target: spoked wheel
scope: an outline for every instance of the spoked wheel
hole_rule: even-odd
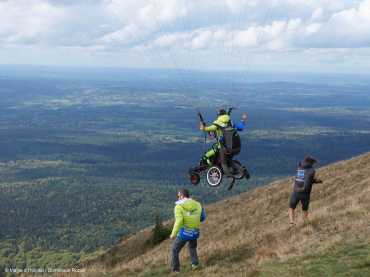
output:
[[[190,177],[190,182],[195,185],[199,183],[200,181],[200,176],[198,174],[194,173],[190,173],[189,179]]]
[[[216,166],[211,166],[208,170],[206,174],[207,181],[208,183],[211,187],[215,187],[219,185],[222,181],[223,175],[221,170],[220,167]]]
[[[233,169],[235,168],[230,168],[230,170],[235,179],[239,180],[243,178],[244,176],[244,172],[243,172],[239,170]],[[239,162],[235,160],[232,161],[241,166],[243,165]]]

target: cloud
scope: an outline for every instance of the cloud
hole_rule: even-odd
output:
[[[142,33],[138,30],[136,25],[131,24],[111,33],[105,35],[101,38],[98,38],[94,40],[103,43],[118,43],[119,46],[124,45],[136,43],[138,44],[142,44],[143,43],[142,36],[143,38],[143,33]]]
[[[323,7],[321,7],[317,8],[317,9],[313,11],[312,15],[309,21],[313,22],[319,20],[320,20],[323,15]]]
[[[370,0],[366,0],[358,4],[358,9],[354,8],[346,9],[336,13],[332,14],[330,18],[320,26],[318,25],[312,25],[307,31],[314,35],[310,36],[310,41],[304,40],[301,46],[306,45],[310,47],[342,48],[370,47]]]
[[[322,23],[313,23],[311,24],[307,26],[306,25],[305,31],[305,35],[308,36],[315,33],[319,32],[319,31],[323,25]]]
[[[358,35],[365,34],[370,35],[370,0],[366,0],[360,4],[357,10],[353,8],[348,10],[344,10],[339,13],[336,13],[331,17],[330,22],[338,35]]]
[[[179,48],[180,46],[185,41],[187,41],[186,37],[188,36],[186,34],[177,32],[178,33],[173,33],[169,35],[165,35],[158,38],[152,43],[153,45],[163,47],[174,47],[176,44]]]
[[[150,3],[149,2],[146,6],[139,9],[139,14],[140,22],[144,24],[145,26],[154,28],[156,27],[165,29],[170,23],[178,24],[178,20],[187,15],[187,6],[179,0],[157,0]]]
[[[98,26],[101,25],[97,19],[94,26],[77,10],[72,6],[66,6],[52,5],[49,1],[37,0],[14,0],[10,1],[0,2],[0,15],[0,42],[5,43],[12,43],[38,45],[69,45],[88,46],[87,44],[91,43],[93,38],[102,35]],[[84,12],[93,18],[96,11],[94,6]]]
[[[16,60],[18,51],[29,51],[31,61],[35,52],[59,55],[69,54],[74,55],[87,53],[108,57],[111,52],[123,53],[122,48],[131,51],[141,59],[145,56],[143,49],[153,51],[157,57],[169,58],[169,49],[175,53],[185,53],[190,51],[204,64],[216,61],[220,51],[225,56],[235,57],[236,53],[256,49],[256,55],[265,53],[272,61],[285,53],[292,53],[292,59],[308,59],[312,61],[330,63],[327,57],[332,57],[330,61],[341,62],[351,61],[355,65],[358,59],[365,59],[361,64],[366,64],[366,51],[358,51],[358,48],[367,48],[370,44],[370,0],[360,2],[349,0],[334,1],[330,0],[286,0],[272,1],[270,7],[266,1],[254,0],[245,1],[241,0],[149,0],[143,1],[121,0],[73,0],[69,1],[51,0],[0,0],[0,46]],[[345,49],[345,53],[340,53],[339,49]],[[347,57],[341,60],[340,55]],[[333,55],[329,54],[332,49]]]
[[[27,1],[18,1],[10,2],[0,2],[0,14],[2,15],[0,21],[0,36],[2,41],[14,43],[14,42],[25,43],[36,42],[36,40],[45,38],[48,35],[52,35],[52,28],[60,20],[65,19],[65,14],[59,12],[57,8],[47,3],[40,1],[35,1],[31,3]]]
[[[192,45],[193,49],[201,48],[205,49],[203,48],[211,47],[211,46],[215,40],[215,36],[216,36],[212,31],[208,30],[207,30],[199,33],[192,41]]]
[[[289,31],[287,32],[296,30],[302,25],[302,21],[301,18],[295,18],[297,19],[292,19],[288,22],[287,31]]]

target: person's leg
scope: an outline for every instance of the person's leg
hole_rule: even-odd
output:
[[[294,211],[297,205],[300,200],[299,197],[299,193],[295,192],[294,191],[292,195],[291,195],[289,207],[289,211],[290,223],[289,227],[287,227],[287,230],[289,230],[293,227],[294,221]]]
[[[233,159],[234,155],[229,155],[228,165],[229,169],[231,167],[233,167],[234,171],[240,171],[243,167],[243,166],[239,164],[234,162]]]
[[[232,175],[228,166],[228,159],[227,161],[228,154],[227,156],[221,146],[220,152],[219,150],[221,161],[221,166],[223,170],[224,175],[226,175],[228,177],[233,177],[233,175]]]
[[[234,169],[234,171],[242,171],[246,179],[249,179],[250,177],[250,175],[246,168],[244,166],[237,163],[235,163],[232,159],[232,163],[228,166],[232,166]],[[230,157],[229,160],[230,162]]]
[[[308,214],[308,210],[304,211],[306,210],[302,210],[302,216],[303,220],[307,219]]]
[[[228,154],[227,165],[229,168],[234,165],[232,164],[234,163],[233,160],[234,155],[230,154]]]
[[[199,261],[197,254],[196,248],[197,246],[197,240],[190,240],[188,243],[188,245],[191,261],[193,265],[198,265]]]
[[[180,270],[179,253],[186,243],[188,241],[184,240],[180,239],[181,238],[176,237],[173,243],[172,250],[172,259],[171,263],[172,267],[172,271],[178,271]]]
[[[302,206],[302,216],[303,220],[307,219],[308,215],[308,211],[310,200],[310,194],[302,194],[302,200],[301,198]]]
[[[290,223],[294,223],[294,209],[290,208],[289,207],[289,211]]]

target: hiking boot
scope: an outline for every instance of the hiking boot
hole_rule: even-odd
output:
[[[292,230],[294,223],[290,223],[290,224],[286,229],[287,231]]]
[[[197,270],[197,268],[198,268],[196,264],[192,264],[191,266],[193,271]]]
[[[235,178],[231,177],[228,177],[228,190],[231,190],[233,186],[234,181],[235,183]]]
[[[245,167],[242,168],[245,178],[248,180],[250,177],[250,175]]]

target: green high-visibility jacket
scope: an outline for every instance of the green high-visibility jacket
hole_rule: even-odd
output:
[[[176,220],[172,231],[171,235],[175,237],[177,236],[182,239],[187,240],[196,240],[199,236],[200,226],[200,222],[204,220],[205,218],[202,205],[198,202],[189,198],[184,198],[184,199],[177,201],[174,211]]]
[[[219,126],[224,126],[226,127],[228,122],[230,121],[230,116],[228,115],[223,115],[219,117],[218,118],[217,120],[213,122],[213,125],[210,126],[205,128],[204,131],[205,132],[211,132],[216,131],[216,132],[219,138],[223,136],[223,132],[215,125],[214,124],[221,125]],[[233,122],[230,123],[233,125]]]

